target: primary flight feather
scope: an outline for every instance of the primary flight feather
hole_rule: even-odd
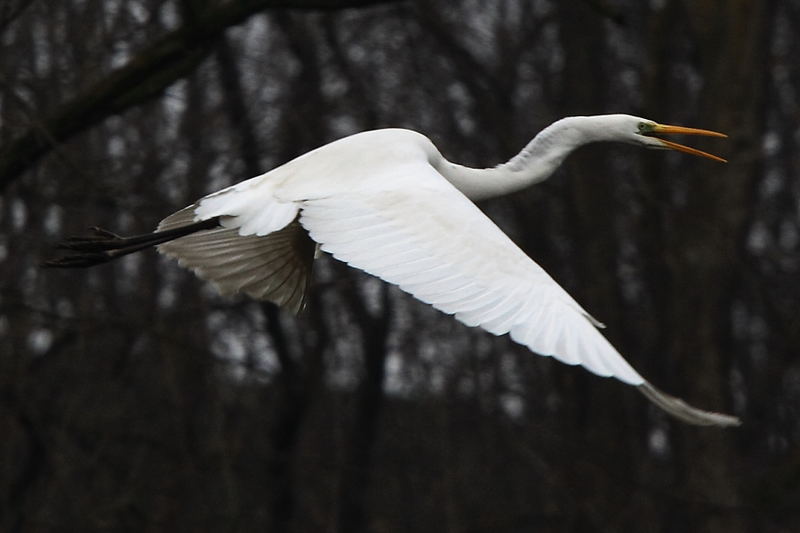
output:
[[[385,129],[359,133],[322,146],[268,172],[209,195],[164,219],[154,233],[124,238],[96,228],[94,236],[69,239],[60,246],[78,253],[45,263],[49,266],[76,267],[102,263],[154,245],[224,293],[242,292],[298,312],[304,305],[317,246],[343,262],[380,278],[470,326],[479,326],[495,335],[510,334],[511,339],[535,352],[635,386],[651,401],[678,418],[697,425],[739,425],[739,420],[732,416],[700,410],[658,390],[633,369],[596,328],[601,325],[476,207],[473,201],[509,193],[547,179],[573,149],[594,141],[620,141],[651,148],[672,149],[721,161],[719,157],[653,136],[661,132],[725,137],[713,131],[663,125],[627,114],[562,118],[538,134],[516,157],[492,169],[473,169],[447,161],[427,137],[406,129]]]

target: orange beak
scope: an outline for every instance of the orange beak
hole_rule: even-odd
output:
[[[696,135],[727,138],[726,134],[708,130],[677,126],[656,124],[650,132],[654,133]],[[658,138],[655,138],[659,141],[666,147],[672,149],[686,153],[711,159],[720,162],[727,162],[727,160],[718,156],[693,148],[670,141]]]

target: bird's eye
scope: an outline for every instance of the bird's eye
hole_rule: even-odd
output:
[[[643,133],[641,134],[648,133],[650,130],[650,126],[649,124],[644,122],[640,122],[638,125],[638,129],[639,133]]]

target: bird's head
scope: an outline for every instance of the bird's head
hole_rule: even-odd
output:
[[[728,137],[724,134],[709,130],[661,124],[650,120],[632,116],[620,116],[621,135],[631,143],[654,149],[671,149],[721,162],[728,162],[724,159],[715,155],[671,141],[656,137],[659,134],[671,134],[696,135],[718,137]]]

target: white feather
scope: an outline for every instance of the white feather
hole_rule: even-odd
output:
[[[607,368],[613,369],[615,377],[628,383],[639,384],[645,382],[609,344],[599,340],[603,337],[585,317],[583,309],[468,200],[425,161],[391,161],[393,180],[383,177],[374,167],[372,174],[374,193],[369,194],[361,187],[356,195],[343,190],[334,195],[300,201],[300,222],[325,251],[353,266],[390,282],[471,326],[483,325],[494,335],[523,330],[525,336],[511,335],[513,339],[544,355],[552,355],[569,364],[581,364],[594,373],[608,374]],[[594,356],[578,349],[580,345],[593,346],[611,364],[599,365]],[[538,326],[524,324],[542,309],[548,309]],[[576,335],[581,337],[580,341],[571,340]]]

